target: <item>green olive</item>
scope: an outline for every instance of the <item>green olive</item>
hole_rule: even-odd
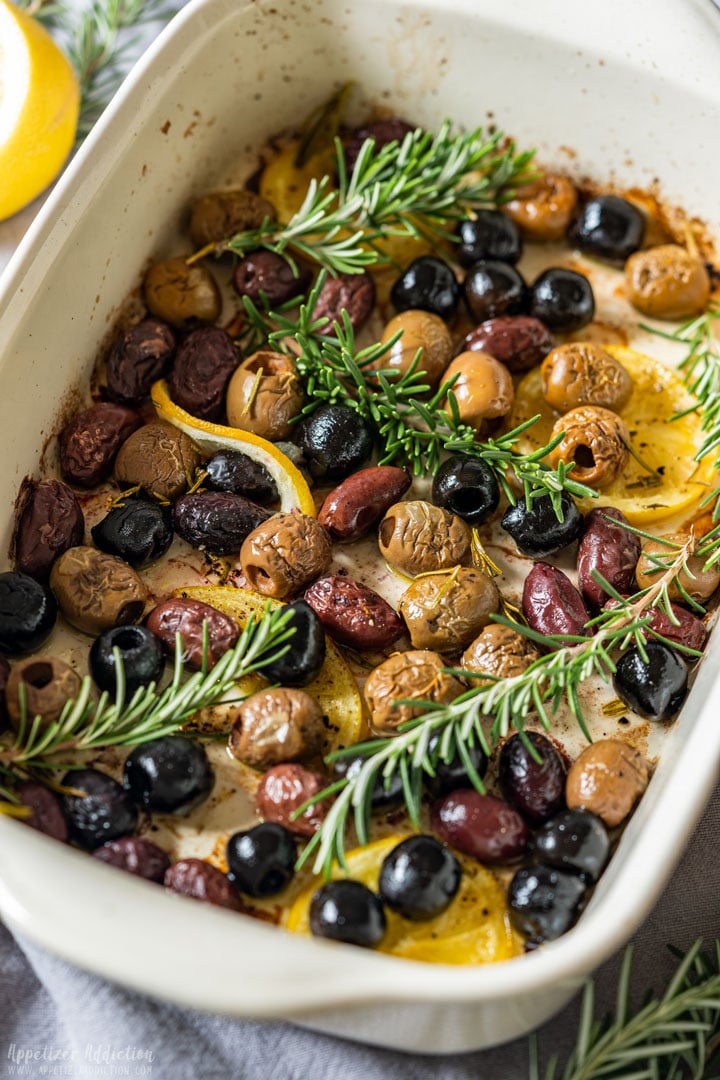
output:
[[[563,413],[582,406],[598,406],[616,411],[621,410],[631,396],[633,385],[631,377],[618,361],[598,345],[586,342],[572,342],[556,347],[546,356],[542,364],[542,388],[544,397],[552,407]]]
[[[233,375],[228,386],[226,402],[228,419],[230,426],[249,431],[266,439],[275,440],[285,438],[290,432],[291,420],[298,415],[303,403],[302,387],[295,365],[291,359],[283,354],[261,349],[243,362]]]
[[[486,420],[492,420],[509,415],[514,403],[514,389],[511,375],[505,366],[488,353],[478,350],[460,353],[445,370],[444,380],[448,381],[457,376],[452,388],[456,400],[461,422],[470,425],[478,432]],[[450,404],[446,408],[450,414]]]
[[[577,203],[577,192],[573,184],[567,177],[553,173],[546,173],[534,181],[516,189],[514,196],[503,207],[503,212],[515,222],[524,236],[531,240],[540,241],[553,241],[562,239],[569,225]]]
[[[258,228],[266,218],[275,219],[275,210],[269,202],[253,192],[245,190],[230,190],[206,194],[199,198],[192,204],[189,224],[189,233],[194,243],[199,246],[220,242],[238,232],[246,231]]]
[[[207,269],[197,263],[188,265],[184,257],[176,257],[159,261],[151,266],[144,279],[144,291],[146,303],[151,313],[177,327],[184,327],[192,320],[213,323],[219,318],[222,305],[220,292],[214,279]]]
[[[701,259],[678,245],[666,244],[637,252],[628,259],[625,265],[625,279],[628,296],[633,306],[646,315],[662,319],[672,320],[688,318],[703,311],[708,302],[710,293],[710,280],[704,264]]]
[[[453,350],[451,337],[445,322],[436,315],[422,310],[406,310],[395,317],[386,325],[381,341],[385,344],[401,330],[402,335],[385,355],[372,365],[375,369],[392,368],[404,375],[410,367],[419,349],[423,350],[417,369],[426,373],[428,383],[433,387],[437,384],[451,360]]]

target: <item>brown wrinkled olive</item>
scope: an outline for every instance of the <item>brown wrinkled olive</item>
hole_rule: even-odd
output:
[[[290,433],[292,420],[300,413],[304,398],[302,385],[294,363],[291,358],[279,353],[263,350],[248,357],[234,373],[228,385],[226,403],[229,426],[246,430],[267,439],[274,440],[283,439]]]
[[[573,216],[577,203],[577,191],[569,179],[559,174],[547,172],[535,181],[517,188],[514,197],[504,204],[503,211],[520,229],[524,237],[538,241],[550,241],[562,239]]]
[[[15,537],[15,563],[16,569],[40,581],[47,580],[53,563],[58,556],[71,547],[81,544],[84,536],[84,518],[79,503],[70,488],[60,481],[50,479],[41,481],[31,489],[20,514]]]
[[[173,892],[218,906],[239,912],[244,912],[245,908],[233,885],[224,873],[209,863],[199,858],[187,858],[174,863],[166,872],[164,878],[164,887]]]
[[[524,583],[522,602],[522,611],[531,629],[548,636],[557,635],[587,636],[590,632],[585,626],[590,617],[580,594],[570,580],[561,570],[547,563],[539,562],[533,566]]]
[[[26,780],[17,785],[17,793],[23,806],[31,811],[29,815],[20,819],[25,824],[61,842],[68,842],[68,827],[62,808],[62,804],[59,796],[41,783],[31,780]]]
[[[124,405],[137,405],[149,394],[152,384],[163,375],[174,354],[176,345],[175,335],[169,325],[157,318],[148,317],[115,338],[106,360],[107,393],[111,400]]]
[[[279,688],[258,692],[247,698],[237,710],[229,739],[229,748],[233,756],[244,763],[258,769],[266,769],[274,765],[314,755],[320,750],[325,730],[320,706],[308,693],[298,689]]]
[[[326,632],[341,645],[359,650],[380,650],[386,648],[402,636],[405,628],[402,620],[395,611],[381,596],[365,585],[349,577],[334,575],[318,579],[305,593],[304,598],[318,616]]]
[[[179,498],[173,507],[173,526],[177,535],[195,548],[207,550],[219,555],[237,554],[244,540],[254,528],[270,517],[270,512],[241,496],[228,492],[195,492]]]
[[[50,576],[50,586],[67,621],[82,631],[96,636],[114,626],[137,622],[142,616],[147,596],[146,587],[133,569],[120,559],[91,547],[79,546],[70,549],[56,560]]]
[[[256,229],[267,219],[274,220],[275,212],[272,205],[256,193],[242,189],[235,189],[208,193],[198,198],[192,204],[189,223],[189,233],[193,243],[200,247],[227,239],[235,233]]]
[[[140,486],[149,494],[172,501],[182,495],[192,483],[195,471],[201,460],[201,455],[192,440],[183,432],[168,424],[157,422],[148,424],[136,431],[123,445],[116,459],[114,472],[115,478],[121,486],[130,487]]]
[[[688,318],[703,311],[707,305],[710,294],[710,279],[702,260],[678,245],[668,244],[636,252],[625,263],[625,280],[628,297],[633,306],[646,315],[661,319],[673,320]]]
[[[327,528],[334,541],[351,542],[367,534],[386,512],[405,492],[411,486],[411,478],[405,470],[391,466],[373,466],[354,473],[338,485],[326,498],[318,515],[318,521]]]
[[[332,335],[334,321],[343,326],[343,310],[347,313],[353,328],[356,332],[363,326],[369,317],[375,304],[376,293],[373,279],[368,272],[353,274],[339,274],[335,277],[327,277],[313,310],[313,318],[317,319],[325,317],[330,321],[321,331]]]
[[[703,603],[711,597],[720,583],[720,569],[716,566],[705,569],[705,558],[694,553],[701,543],[698,539],[691,549],[691,553],[687,560],[687,572],[683,569],[671,583],[668,588],[668,595],[671,600],[683,602],[684,597],[678,586],[694,600]],[[678,556],[680,547],[688,542],[689,537],[685,534],[676,533],[664,535],[654,540],[645,540],[636,568],[636,579],[639,589],[644,589],[653,584],[666,570],[654,560],[658,560],[666,566],[673,562]]]
[[[636,802],[647,786],[649,772],[647,763],[638,751],[621,740],[606,739],[595,742],[585,749],[572,765],[566,778],[566,801],[569,809],[585,809],[595,814],[610,828],[617,826],[627,817]]]
[[[231,378],[241,360],[241,356],[229,334],[222,328],[213,326],[199,328],[191,332],[180,344],[168,381],[168,386],[172,400],[183,409],[195,416],[214,422],[221,422],[225,415],[225,396]]]
[[[73,417],[59,433],[59,451],[60,465],[65,479],[74,484],[86,488],[92,487],[104,480],[110,475],[117,454],[126,439],[142,425],[141,419],[135,411],[121,405],[103,402],[94,405]]]
[[[146,304],[152,314],[179,328],[186,327],[195,320],[213,323],[219,318],[223,306],[219,289],[211,273],[199,263],[187,264],[185,257],[180,256],[159,261],[149,268],[144,278],[143,287]]]
[[[315,803],[296,819],[292,818],[293,812],[328,785],[328,780],[320,774],[295,763],[274,765],[264,775],[256,793],[256,807],[263,820],[276,822],[297,835],[312,836],[323,822],[332,803],[331,797]]]
[[[461,422],[469,425],[479,432],[486,420],[493,420],[507,415],[511,412],[514,401],[514,389],[511,376],[507,368],[488,353],[480,351],[468,351],[457,356],[446,369],[442,381],[447,382],[457,376],[451,388],[456,400]],[[453,415],[449,403],[445,406],[448,414]]]
[[[439,316],[422,310],[409,309],[397,315],[386,324],[381,340],[384,345],[401,330],[403,334],[386,353],[370,366],[375,369],[393,369],[404,375],[408,371],[419,349],[423,350],[418,365],[418,370],[424,372],[428,383],[432,388],[436,386],[452,358],[453,348],[451,336],[446,324]]]
[[[332,545],[327,531],[316,519],[300,513],[289,513],[275,515],[250,533],[241,546],[240,559],[243,573],[253,591],[282,600],[299,591],[328,570],[332,557]]]
[[[634,592],[635,571],[641,548],[640,538],[622,526],[628,522],[621,511],[611,506],[592,510],[585,520],[585,531],[579,545],[577,562],[578,584],[585,600],[594,612],[598,612],[609,596],[593,576],[593,571],[597,571],[620,595]]]
[[[597,489],[602,489],[613,483],[623,471],[629,458],[630,435],[625,423],[615,412],[595,406],[583,406],[569,411],[554,424],[551,437],[564,433],[564,437],[549,455],[549,461],[555,468],[561,461],[567,464],[574,463],[572,474],[573,479]]]
[[[553,349],[544,360],[541,369],[543,394],[548,403],[560,412],[565,413],[582,406],[597,406],[616,411],[621,410],[631,396],[633,387],[632,379],[623,366],[601,347],[587,342],[571,342]]]
[[[76,698],[80,690],[81,680],[73,668],[63,661],[53,657],[31,657],[14,665],[7,680],[5,696],[8,715],[13,727],[18,728],[21,718],[20,690],[21,684],[24,690],[28,720],[32,721],[37,716],[41,716],[43,728],[55,722],[59,717],[67,701]]]
[[[405,621],[414,648],[441,651],[455,651],[467,647],[490,620],[490,615],[499,609],[500,597],[496,585],[485,573],[475,568],[458,567],[451,572],[424,576],[414,581],[403,594],[398,608]]]
[[[465,650],[462,656],[460,667],[498,678],[510,678],[520,675],[535,661],[540,658],[540,654],[528,638],[507,626],[491,623],[483,628],[480,633]],[[480,685],[481,680],[472,679],[472,686]]]
[[[648,641],[653,639],[653,631],[670,641],[699,651],[703,649],[708,633],[706,626],[699,617],[680,605],[671,603],[670,605],[673,615],[673,619],[664,611],[657,607],[651,609],[649,613],[649,622],[643,632]]]
[[[288,261],[277,253],[262,249],[250,253],[238,261],[233,274],[233,287],[239,296],[246,296],[255,303],[262,302],[263,294],[268,304],[273,307],[305,292],[310,284],[312,276],[309,270],[301,264],[297,264],[297,276]]]
[[[555,346],[555,339],[549,330],[540,320],[530,316],[516,315],[514,316],[501,316],[487,320],[479,325],[466,336],[463,347],[465,351],[480,351],[488,353],[514,373],[528,370],[540,363]]]
[[[393,704],[402,699],[428,700],[441,704],[449,703],[461,694],[465,688],[459,680],[444,671],[448,664],[437,652],[424,650],[413,650],[394,654],[373,670],[366,681],[364,695],[371,713],[373,729],[379,733],[392,735],[398,727],[408,721],[424,714],[424,709],[405,704]]]
[[[177,633],[181,635],[184,661],[187,667],[193,670],[201,670],[203,658],[203,623],[207,623],[207,670],[211,669],[226,652],[235,645],[239,637],[239,627],[235,620],[208,604],[184,597],[176,597],[161,602],[148,614],[145,624],[160,640],[169,656],[174,657]]]
[[[379,527],[379,546],[382,555],[389,563],[410,576],[469,564],[471,560],[472,544],[472,533],[468,525],[457,516],[422,500],[397,502],[389,508]]]
[[[124,836],[108,842],[93,851],[93,856],[103,862],[149,881],[163,883],[165,875],[170,866],[169,856],[163,850],[146,838],[137,836]]]

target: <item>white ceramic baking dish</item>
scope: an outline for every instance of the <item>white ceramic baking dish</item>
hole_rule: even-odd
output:
[[[0,296],[0,428],[4,442],[0,489],[2,549],[9,545],[12,505],[22,476],[37,471],[44,439],[53,431],[62,402],[86,381],[117,307],[138,282],[143,262],[169,245],[189,197],[226,178],[232,165],[281,127],[294,125],[340,81],[355,79],[366,102],[383,104],[431,128],[447,115],[469,127],[490,118],[549,160],[582,174],[646,186],[657,177],[664,195],[707,219],[717,208],[714,134],[720,122],[720,83],[717,79],[719,16],[708,1],[609,0],[593,5],[567,0],[431,0],[424,3],[399,0],[198,0],[187,7],[145,56],[49,200],[3,278]],[[641,920],[672,870],[715,779],[720,751],[717,674],[720,644],[717,634],[655,776],[588,908],[574,931],[531,955],[485,968],[426,966],[283,933],[266,925],[165,894],[0,816],[0,911],[8,923],[51,950],[97,973],[176,1002],[237,1015],[293,1017],[319,1029],[374,1043],[432,1053],[490,1046],[528,1031],[560,1008],[590,971],[624,941]]]

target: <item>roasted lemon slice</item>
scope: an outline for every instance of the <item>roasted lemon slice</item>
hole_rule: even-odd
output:
[[[327,640],[326,658],[318,677],[303,689],[318,701],[327,723],[327,733],[322,750],[323,755],[335,749],[352,745],[364,738],[366,733],[362,700],[356,681],[346,662],[332,641]],[[173,594],[207,603],[233,618],[243,627],[251,616],[260,617],[266,605],[281,606],[279,603],[247,590],[223,586],[200,586],[180,589]],[[251,694],[267,686],[267,682],[259,675],[248,675],[237,684],[242,694]]]
[[[170,397],[167,384],[163,379],[153,385],[151,393],[152,401],[159,418],[180,429],[192,438],[202,450],[211,452],[221,449],[234,449],[242,452],[266,467],[277,485],[280,497],[280,509],[285,512],[295,509],[314,517],[316,513],[315,504],[308,485],[299,469],[272,443],[249,432],[216,424],[194,417],[175,404]]]
[[[333,173],[334,153],[332,148],[314,155],[302,166],[295,164],[300,145],[300,140],[293,140],[275,154],[263,169],[259,184],[259,194],[270,202],[275,209],[278,221],[283,224],[287,223],[302,206],[312,179],[318,182],[326,175],[332,177]]]
[[[671,422],[671,417],[697,404],[674,371],[652,358],[625,347],[602,346],[625,367],[633,381],[633,391],[627,405],[619,412],[629,429],[632,455],[622,476],[602,491],[597,499],[579,500],[580,509],[587,511],[598,506],[613,506],[621,510],[632,524],[642,526],[694,508],[707,493],[712,471],[711,461],[697,463],[693,458],[703,439],[699,415],[695,411]],[[542,394],[540,368],[534,368],[519,384],[510,426],[515,426],[538,414],[541,419],[525,432],[518,444],[519,452],[530,453],[549,441],[553,426],[560,415],[548,405]]]
[[[522,952],[522,943],[511,927],[505,899],[501,887],[491,872],[475,861],[455,852],[463,871],[459,891],[447,909],[433,919],[421,922],[411,922],[386,908],[387,930],[378,951],[415,960],[456,965],[475,965],[506,960]],[[371,889],[377,891],[380,870],[383,860],[406,836],[394,834],[347,853],[348,874],[352,878],[361,881]],[[309,909],[312,896],[323,881],[318,877],[302,891],[283,918],[283,925],[293,933],[309,935]],[[331,875],[335,879],[345,876],[339,868]]]

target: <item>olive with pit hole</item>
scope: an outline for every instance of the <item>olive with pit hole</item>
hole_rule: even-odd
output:
[[[349,648],[378,651],[388,647],[401,637],[405,629],[403,621],[394,609],[377,593],[362,583],[347,576],[334,575],[317,579],[305,593],[304,598],[317,614],[327,633],[339,644]]]
[[[136,572],[122,560],[90,547],[78,546],[67,551],[54,563],[50,579],[50,586],[67,621],[84,632],[95,636],[112,627],[137,622],[142,616],[148,595],[146,587]]]
[[[77,698],[81,685],[80,677],[66,662],[54,657],[31,657],[14,665],[9,675],[5,690],[5,698],[8,716],[13,727],[18,728],[23,714],[21,695],[24,699],[26,720],[31,723],[37,717],[41,718],[41,730],[58,720],[68,700]]]
[[[168,424],[156,422],[147,424],[134,433],[123,445],[116,459],[114,474],[118,483],[125,487],[140,487],[149,494],[170,501],[177,499],[192,484],[195,472],[201,461],[200,452],[188,435]]]
[[[414,648],[453,652],[465,648],[490,621],[490,616],[500,609],[500,596],[497,587],[487,574],[475,568],[457,567],[449,572],[424,575],[413,582],[404,593],[399,604],[399,611],[405,621]]]
[[[277,688],[258,692],[250,696],[236,709],[229,739],[230,753],[243,763],[259,769],[266,769],[274,765],[313,756],[319,751],[326,731],[320,706],[310,695],[301,689]]]
[[[101,482],[110,475],[118,452],[124,443],[142,424],[140,416],[133,410],[125,406],[107,402],[100,402],[77,414],[63,427],[58,438],[60,465],[64,477],[71,483],[84,488],[90,488]]]
[[[443,382],[452,382],[451,388],[455,399],[461,423],[467,424],[479,432],[486,421],[498,419],[511,413],[514,401],[514,390],[511,376],[507,368],[488,353],[480,351],[468,351],[457,356],[446,369]],[[449,415],[454,415],[449,401],[445,408]]]
[[[387,561],[405,574],[412,576],[470,563],[472,555],[472,534],[468,525],[456,515],[422,500],[412,500],[397,503],[389,508],[380,525],[378,537],[380,552]]]
[[[273,206],[266,200],[254,192],[243,189],[231,189],[223,191],[211,192],[194,200],[191,207],[189,225],[189,233],[193,243],[200,247],[220,242],[239,232],[244,232],[259,228],[265,219],[274,220],[275,214]]]
[[[519,228],[523,236],[530,240],[539,241],[551,241],[560,240],[564,235],[574,214],[577,203],[577,192],[571,181],[566,177],[556,173],[545,172],[540,177],[515,189],[513,197],[504,204],[503,209],[507,215]]]
[[[555,339],[546,326],[538,319],[524,315],[506,315],[486,320],[467,334],[463,346],[464,351],[480,351],[488,353],[514,373],[528,370],[540,363],[555,346]]]
[[[550,819],[564,807],[565,801],[566,769],[565,762],[556,748],[548,738],[538,732],[526,731],[512,736],[503,744],[499,758],[498,777],[502,793],[530,825],[537,826]]]
[[[392,655],[371,672],[365,684],[364,695],[371,714],[373,728],[379,733],[391,735],[403,724],[425,713],[424,708],[396,702],[415,699],[447,704],[460,695],[465,689],[459,680],[446,672],[447,662],[436,652],[424,650],[411,650]]]
[[[572,342],[557,347],[546,356],[542,364],[542,392],[547,402],[562,414],[581,406],[598,406],[619,412],[629,400],[633,387],[632,379],[620,362],[599,346],[586,342]]]
[[[173,508],[173,522],[175,533],[196,549],[206,550],[218,555],[229,555],[238,553],[246,537],[259,525],[271,516],[269,511],[240,496],[227,492],[194,492],[178,499]]]
[[[348,542],[356,540],[367,534],[386,512],[405,492],[411,486],[411,478],[406,470],[391,466],[374,466],[359,471],[344,480],[326,498],[318,515],[318,521],[327,528],[333,541]]]
[[[529,638],[507,626],[491,623],[483,628],[477,636],[464,651],[461,660],[462,668],[496,678],[512,678],[521,674],[541,656]],[[481,680],[472,679],[472,686],[480,685]]]
[[[548,459],[552,466],[557,467],[561,461],[567,465],[574,464],[572,477],[579,482],[599,490],[609,487],[623,472],[629,459],[630,433],[624,420],[613,411],[596,406],[583,406],[573,409],[557,420],[552,430],[551,439],[562,434],[562,439],[551,452]]]
[[[333,325],[336,321],[342,328],[345,314],[349,319],[353,330],[357,332],[367,321],[374,307],[376,294],[374,280],[369,273],[340,273],[335,277],[327,277],[319,294],[313,310],[313,319],[328,318],[328,322],[319,333],[334,334]]]
[[[593,576],[597,572],[617,593],[626,594],[634,592],[635,570],[641,550],[641,542],[638,536],[625,527],[627,520],[621,510],[611,507],[593,509],[585,520],[585,531],[578,548],[577,566],[579,587],[586,602],[594,612],[598,612],[608,598],[608,594],[602,584]]]
[[[179,328],[184,328],[196,320],[213,324],[219,317],[222,306],[220,291],[211,273],[199,263],[189,264],[184,256],[162,260],[152,265],[145,275],[143,289],[146,304],[152,314]]]
[[[538,562],[531,569],[524,582],[522,601],[522,612],[532,630],[547,636],[555,635],[586,636],[592,632],[585,626],[590,617],[580,594],[567,576],[558,568],[546,563]]]
[[[418,361],[417,370],[424,373],[431,388],[436,386],[452,358],[453,348],[451,335],[443,319],[437,315],[423,310],[409,309],[397,315],[386,324],[381,340],[381,344],[386,344],[401,331],[401,336],[396,340],[389,350],[371,364],[370,369],[392,369],[402,376],[408,372],[420,348],[423,352]]]
[[[92,645],[88,660],[90,673],[98,689],[107,692],[114,699],[117,693],[119,672],[116,651],[122,665],[125,690],[125,700],[129,702],[138,689],[151,683],[158,684],[163,674],[165,659],[162,642],[147,627],[132,625],[111,628],[98,636]]]
[[[31,486],[19,516],[14,543],[16,569],[40,581],[46,581],[56,558],[69,548],[82,543],[84,532],[84,517],[77,499],[69,487],[60,480],[47,479]]]
[[[625,266],[625,283],[628,297],[633,306],[643,314],[660,319],[671,320],[685,319],[700,313],[706,308],[710,295],[710,279],[706,268],[700,257],[677,245],[667,244],[637,252],[629,258]]]
[[[296,835],[311,836],[320,828],[332,804],[332,797],[316,802],[297,817],[293,817],[294,812],[328,786],[329,781],[320,774],[296,763],[283,763],[271,767],[264,775],[258,787],[255,798],[257,811],[264,820],[277,823]]]
[[[221,327],[209,326],[195,329],[184,338],[179,347],[168,380],[169,394],[176,405],[195,416],[211,422],[221,422],[225,414],[225,397],[228,385],[241,360],[241,355],[229,334]]]
[[[492,515],[499,505],[500,495],[499,485],[492,469],[482,459],[455,455],[446,459],[439,467],[433,479],[432,490],[433,503],[458,516],[471,526],[481,525]]]
[[[170,326],[161,319],[147,317],[117,336],[106,359],[106,376],[108,397],[113,401],[125,405],[139,405],[149,393],[153,383],[164,374],[173,357],[176,346],[176,338]]]
[[[290,433],[292,420],[299,414],[303,404],[304,396],[301,382],[293,360],[285,354],[264,350],[253,353],[237,369],[228,383],[226,405],[229,425],[244,430],[266,439],[273,440],[283,439]]]
[[[648,765],[641,753],[630,745],[618,739],[602,739],[588,746],[575,761],[568,772],[566,784],[566,798],[569,809],[585,809],[599,817],[607,827],[613,828],[621,824],[627,817],[647,786],[649,775]]]
[[[657,580],[678,557],[683,546],[688,544],[688,555],[685,561],[685,565],[669,584],[667,590],[669,599],[682,602],[689,596],[693,600],[702,604],[712,596],[720,584],[720,568],[716,566],[706,567],[706,557],[696,554],[703,541],[699,539],[689,544],[690,539],[686,534],[674,533],[660,536],[643,542],[641,553],[636,566],[635,577],[639,589],[645,589],[654,584]]]
[[[434,804],[431,811],[431,823],[433,831],[442,841],[487,865],[505,865],[518,861],[524,853],[529,837],[527,826],[518,812],[506,802],[492,795],[482,794],[471,788],[454,790],[443,797]]]
[[[210,605],[185,597],[177,597],[162,601],[147,615],[146,626],[161,642],[168,656],[174,657],[176,646],[176,634],[180,635],[184,663],[190,670],[200,670],[203,665],[204,641],[207,637],[206,667],[209,671],[226,652],[236,644],[240,631],[236,621]]]
[[[328,570],[332,559],[332,545],[327,531],[315,518],[299,513],[275,514],[251,532],[242,544],[239,556],[243,573],[253,591],[282,600],[299,591]]]

